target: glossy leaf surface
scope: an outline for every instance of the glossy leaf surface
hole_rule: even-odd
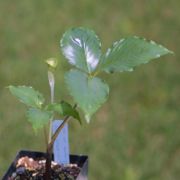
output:
[[[142,64],[148,63],[150,60],[158,58],[161,56],[171,53],[173,53],[163,46],[157,44],[153,41],[148,41],[142,38],[136,37],[130,37],[119,41],[114,43],[111,48],[107,51],[104,57],[102,58],[101,62],[100,69],[111,73],[115,72],[132,71],[134,67],[138,66]]]
[[[60,43],[62,51],[64,55],[67,59],[69,63],[86,72],[89,73],[93,72],[96,68],[98,64],[101,54],[101,44],[96,34],[91,30],[83,28],[74,28],[67,31],[66,32],[63,36]]]

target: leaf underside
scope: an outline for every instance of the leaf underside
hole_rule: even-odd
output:
[[[35,108],[30,108],[29,110],[28,108],[27,115],[28,120],[32,125],[34,130],[37,131],[39,129],[43,128],[44,126],[45,125],[52,119],[53,115],[54,114],[50,111],[45,111]]]
[[[107,84],[106,84],[100,79],[96,77],[87,77],[89,76],[85,73],[84,73],[74,69],[65,74],[65,81],[67,85],[69,91],[72,96],[77,104],[82,109],[85,114],[85,115],[87,122],[89,122],[91,117],[107,99],[109,92],[109,88]]]

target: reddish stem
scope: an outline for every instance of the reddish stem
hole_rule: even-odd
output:
[[[51,165],[52,157],[52,153],[53,152],[49,151],[49,149],[47,149],[46,154],[46,163],[45,167],[44,180],[50,180],[51,178]]]

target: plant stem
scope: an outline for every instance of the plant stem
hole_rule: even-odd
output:
[[[48,142],[46,148],[47,146],[46,153],[46,163],[45,168],[44,179],[46,180],[50,180],[51,178],[51,169],[52,153],[52,148],[53,147],[49,148],[49,144],[51,143],[52,135],[52,120],[54,119],[50,119],[49,124],[49,135]],[[54,92],[55,80],[53,72],[52,73],[49,69],[48,72],[48,78],[50,89],[51,99],[51,103],[54,103]]]
[[[51,150],[48,148],[47,147],[46,154],[46,159],[45,172],[43,176],[43,179],[46,180],[50,180],[51,178],[51,168],[52,154],[52,150]]]
[[[46,180],[50,180],[51,178],[51,167],[52,153],[53,145],[58,135],[66,123],[69,121],[70,117],[71,116],[66,116],[63,121],[57,129],[53,135],[51,139],[51,142],[48,144],[46,152],[46,163],[45,170],[46,168],[44,175],[44,179]],[[73,108],[76,108],[77,107],[76,103]]]
[[[48,72],[48,77],[50,89],[51,99],[51,103],[54,103],[54,92],[55,80],[53,72],[49,71]],[[48,143],[52,142],[51,141],[52,135],[52,118],[49,122],[49,138]]]
[[[56,130],[51,139],[51,141],[48,145],[48,149],[51,150],[56,139],[58,135],[63,128],[65,124],[69,121],[70,117],[71,116],[66,116],[63,121],[60,125]],[[73,108],[75,109],[77,106],[77,104],[75,104]]]
[[[44,130],[44,135],[46,147],[48,146],[48,141],[47,130],[45,126],[43,130]]]
[[[51,139],[51,141],[48,145],[48,149],[52,149],[54,143],[58,135],[64,126],[68,121],[70,117],[71,116],[66,116],[62,123],[61,124],[57,129],[53,135]]]

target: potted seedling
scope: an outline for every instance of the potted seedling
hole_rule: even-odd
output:
[[[19,177],[23,177],[24,174],[17,168],[22,168],[24,173],[28,174],[31,179],[43,179],[47,180],[52,179],[87,179],[87,175],[78,176],[80,175],[83,168],[83,163],[87,163],[87,157],[84,156],[81,164],[71,165],[71,168],[76,170],[74,176],[71,175],[75,172],[70,170],[67,176],[62,176],[60,171],[67,171],[62,168],[62,166],[53,161],[53,157],[52,152],[54,143],[58,135],[70,118],[77,119],[80,123],[79,109],[84,113],[85,120],[89,123],[93,114],[98,110],[107,99],[109,94],[109,86],[101,79],[97,76],[103,72],[111,74],[117,72],[132,71],[137,66],[147,63],[151,60],[167,54],[173,54],[168,49],[151,41],[135,36],[125,38],[118,41],[114,42],[110,48],[109,47],[104,55],[101,51],[101,43],[94,31],[84,28],[73,28],[65,32],[60,42],[61,51],[67,60],[73,67],[72,69],[65,73],[64,77],[66,86],[75,103],[72,105],[62,99],[60,103],[54,100],[54,86],[55,82],[54,75],[54,71],[57,65],[57,61],[53,58],[46,60],[49,67],[48,76],[51,93],[51,101],[49,104],[45,104],[43,95],[31,87],[23,86],[9,86],[9,91],[28,107],[27,114],[27,120],[31,123],[34,130],[37,131],[42,128],[44,128],[45,136],[47,137],[46,129],[47,123],[49,126],[49,136],[46,141],[47,146],[46,153],[34,153],[34,159],[31,159],[32,155],[28,157],[23,157],[24,153],[21,157],[17,157],[13,164],[15,173],[14,178],[12,172],[4,176],[7,178],[12,179],[16,179],[18,169],[20,173]],[[53,118],[55,114],[59,114],[64,119],[54,133],[52,133],[52,125],[54,118]],[[27,164],[31,162],[35,164],[26,168]],[[58,176],[57,172],[60,173]]]

